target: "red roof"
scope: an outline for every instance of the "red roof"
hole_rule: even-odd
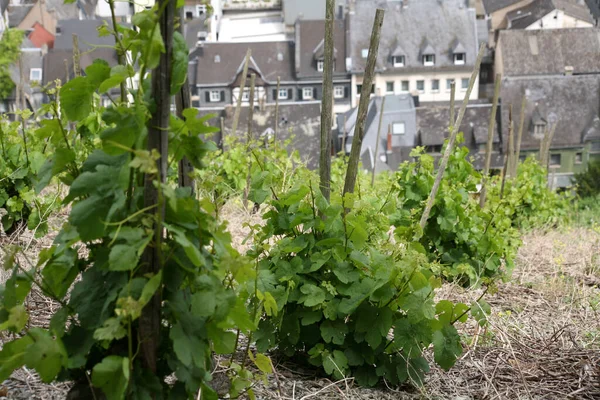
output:
[[[49,48],[53,48],[55,36],[47,30],[40,24],[37,21],[33,26],[33,31],[29,34],[28,38],[37,48],[41,48],[43,45],[47,45]]]

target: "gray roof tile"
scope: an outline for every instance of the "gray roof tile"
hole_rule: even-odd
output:
[[[600,29],[594,28],[572,28],[568,29],[526,30],[505,30],[500,32],[497,51],[501,53],[501,59],[504,76],[564,74],[566,66],[574,67],[574,74],[595,73],[600,73]]]
[[[391,62],[391,56],[399,45],[406,51],[404,71],[425,69],[429,71],[448,69],[457,70],[471,70],[476,60],[478,46],[475,10],[464,7],[464,0],[421,0],[409,2],[407,7],[401,8],[398,3],[381,0],[364,0],[356,2],[354,11],[349,14],[349,32],[352,62],[352,71],[362,72],[367,61],[362,55],[363,49],[368,49],[371,30],[376,9],[381,8],[386,10],[382,31],[377,63],[377,70],[395,70]],[[466,49],[466,64],[462,66],[455,66],[452,48],[458,40]],[[421,58],[424,51],[435,54],[435,67],[424,67]]]

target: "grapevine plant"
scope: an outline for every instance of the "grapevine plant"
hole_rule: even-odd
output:
[[[30,129],[21,130],[25,123],[17,121],[11,122],[3,118],[0,122],[0,209],[2,230],[8,235],[14,234],[23,224],[35,232],[36,237],[44,236],[48,230],[48,217],[58,203],[56,196],[48,195],[39,196],[35,191],[36,178],[45,161],[44,150],[44,143],[33,135]],[[32,115],[29,110],[17,112],[22,119],[26,120]]]
[[[437,264],[434,269],[437,275],[446,279],[460,282],[466,285],[478,285],[491,283],[496,278],[507,274],[512,270],[517,249],[520,244],[518,231],[512,227],[510,216],[502,213],[497,215],[488,209],[484,210],[480,209],[478,200],[473,194],[477,192],[477,184],[481,182],[481,176],[467,158],[469,150],[465,147],[459,146],[453,150],[427,225],[421,235],[418,222],[423,211],[423,203],[428,197],[435,180],[434,158],[424,153],[422,149],[416,149],[411,154],[416,161],[403,163],[396,174],[398,180],[396,193],[401,205],[391,218],[396,230],[396,234],[405,240],[416,238],[425,250],[430,261]]]
[[[390,203],[384,199],[350,194],[343,197],[334,194],[330,203],[311,185],[299,184],[285,193],[280,194],[270,202],[271,208],[264,216],[266,223],[257,233],[255,247],[249,255],[255,259],[258,269],[257,290],[273,295],[277,313],[265,314],[255,335],[257,350],[262,351],[276,348],[288,357],[300,355],[311,364],[322,368],[328,374],[337,379],[354,376],[359,384],[372,386],[384,379],[393,385],[409,381],[421,385],[430,366],[423,355],[424,350],[433,344],[435,362],[445,369],[450,368],[462,352],[461,341],[455,325],[466,321],[470,313],[483,324],[488,306],[481,300],[468,304],[434,300],[434,291],[442,282],[434,272],[425,249],[419,242],[392,243],[388,239]]]
[[[188,188],[178,188],[159,180],[160,159],[168,154],[148,149],[149,127],[156,106],[150,94],[150,76],[145,74],[158,66],[166,47],[158,20],[164,9],[156,7],[133,16],[133,27],[102,25],[100,35],[114,34],[118,54],[128,50],[127,62],[112,67],[99,59],[86,68],[82,75],[49,92],[52,100],[45,109],[54,118],[43,121],[36,134],[54,149],[36,172],[36,193],[58,179],[69,189],[62,205],[71,209],[51,248],[42,250],[36,265],[28,265],[16,247],[4,259],[4,268],[11,271],[11,276],[0,290],[0,330],[14,333],[14,340],[5,343],[0,354],[0,381],[7,379],[13,371],[24,365],[36,370],[44,382],[74,380],[73,396],[92,399],[101,393],[108,399],[186,399],[202,393],[203,399],[216,399],[217,395],[210,386],[213,353],[228,354],[236,350],[239,334],[248,334],[256,327],[246,310],[248,298],[238,294],[235,289],[252,279],[254,271],[244,257],[232,248],[224,226],[206,211]],[[169,162],[176,164],[185,156],[197,168],[202,167],[202,159],[214,146],[200,137],[215,130],[196,117],[196,109],[182,111],[182,119],[172,116],[169,131]],[[46,329],[28,327],[27,297],[33,286],[60,305]],[[188,62],[184,38],[175,32],[173,43],[171,93],[176,93],[185,80]],[[146,309],[159,298],[158,340],[153,367],[148,361],[154,356],[144,353],[147,326]],[[133,65],[139,66],[142,79],[137,89],[131,87],[107,108],[100,107],[99,96],[131,80],[135,73]],[[232,363],[231,369],[236,372],[231,383],[231,393],[234,398],[243,392],[251,396],[251,373]],[[157,254],[162,268],[156,272],[147,270],[148,253]],[[147,205],[145,181],[157,189],[158,202]],[[265,356],[251,356],[264,372],[271,367]],[[94,148],[80,153],[75,145],[87,137]],[[18,153],[14,142],[7,151]]]

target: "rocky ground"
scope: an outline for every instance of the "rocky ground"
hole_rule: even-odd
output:
[[[513,275],[509,281],[499,284],[498,292],[485,297],[492,307],[489,324],[484,329],[470,323],[460,328],[464,338],[465,353],[449,373],[433,367],[424,387],[383,387],[368,389],[357,387],[351,377],[334,383],[313,370],[307,370],[272,356],[276,372],[265,382],[257,384],[253,389],[259,399],[303,400],[317,399],[450,399],[454,400],[497,399],[600,399],[600,230],[574,228],[547,232],[536,232],[525,235]],[[69,388],[68,384],[42,384],[33,370],[22,368],[14,373],[11,379],[0,384],[0,398],[19,399],[64,399]],[[249,245],[243,241],[248,231],[243,222],[259,223],[260,216],[249,216],[240,210],[232,209],[226,211],[235,245],[241,249]],[[32,314],[31,324],[46,327],[55,305],[36,292],[27,301]],[[40,249],[50,245],[53,235],[34,240],[29,232],[23,232],[18,240],[20,245],[25,246],[32,263]],[[452,285],[447,285],[438,292],[439,298],[470,301],[480,296],[477,291],[467,291]],[[0,248],[5,249],[17,240],[3,237]]]

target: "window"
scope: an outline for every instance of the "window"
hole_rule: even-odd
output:
[[[466,56],[465,53],[458,53],[454,54],[454,64],[457,65],[464,65],[466,60]]]
[[[545,129],[546,125],[544,124],[535,124],[534,127],[534,135],[537,136],[541,136],[545,135]]]
[[[466,91],[468,89],[469,85],[469,78],[462,78],[461,81],[461,90]]]
[[[363,56],[361,57],[366,59],[368,56],[369,50],[367,49],[362,49],[361,54]]]
[[[337,99],[341,98],[345,98],[345,88],[342,86],[335,86],[334,89],[334,98],[338,98]]]
[[[405,123],[403,122],[396,122],[392,124],[392,133],[395,135],[404,135],[405,133]]]
[[[446,82],[446,90],[447,92],[451,92],[452,83],[454,82],[454,79],[447,79]]]
[[[583,160],[583,154],[581,153],[576,153],[575,158],[575,164],[581,164]]]
[[[401,91],[404,92],[408,92],[409,90],[409,81],[405,80],[404,79],[401,83]]]
[[[221,94],[219,90],[211,90],[210,93],[210,102],[221,102]]]
[[[435,79],[431,81],[431,88],[433,92],[439,92],[439,89],[440,83],[439,79]]]
[[[426,66],[434,66],[435,64],[435,55],[431,54],[425,54],[427,55],[423,55],[423,65]]]
[[[322,60],[318,60],[317,63],[317,69],[319,72],[323,72],[324,70],[324,61]]]
[[[203,4],[204,5],[197,5],[196,8],[198,17],[202,16],[202,15],[206,14],[207,10],[207,6]]]
[[[404,67],[405,65],[405,57],[403,56],[393,56],[392,59],[392,63],[394,67]]]
[[[309,100],[313,99],[313,88],[303,88],[302,94],[303,100]]]
[[[425,84],[424,80],[417,80],[417,90],[421,93],[423,93],[425,89]]]
[[[30,71],[30,81],[34,82],[41,82],[42,78],[42,69],[40,68],[31,68]]]
[[[221,62],[221,58],[220,55],[215,55],[214,60],[215,63],[219,63]]]
[[[193,18],[193,12],[191,11],[187,11],[186,10],[185,15],[186,20],[192,20]]]
[[[242,101],[245,102],[249,102],[250,98],[249,99],[250,93],[250,92],[249,88],[245,88],[242,94]]]
[[[600,151],[600,141],[598,142],[592,142],[591,146],[591,150],[595,152],[598,151]]]
[[[561,161],[561,154],[551,154],[550,157],[550,166],[555,167],[560,167]]]
[[[386,93],[394,93],[394,82],[392,81],[388,81],[390,82],[386,82]]]
[[[279,89],[278,98],[278,99],[283,100],[287,100],[288,98],[288,90],[286,89]]]

